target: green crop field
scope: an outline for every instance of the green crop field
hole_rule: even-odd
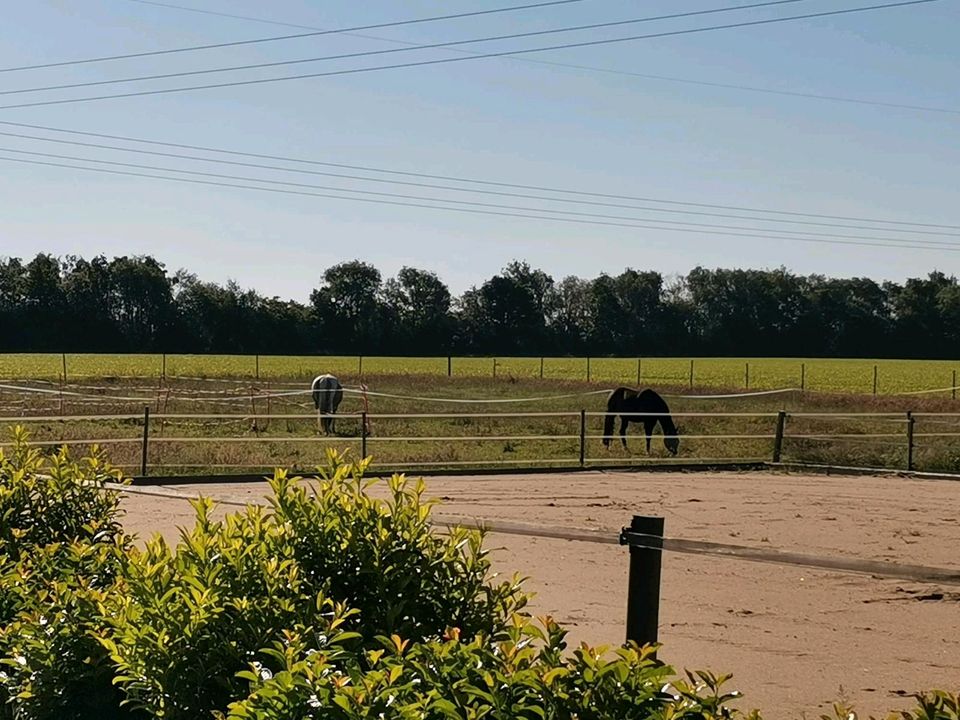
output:
[[[739,358],[568,358],[474,358],[450,357],[449,370],[453,377],[477,378],[484,377],[578,381],[589,380],[598,383],[724,389],[756,389],[801,388],[818,392],[873,394],[876,367],[876,393],[884,395],[943,389],[945,395],[955,383],[960,361]],[[325,356],[153,355],[45,354],[0,354],[0,378],[9,381],[34,379],[57,380],[66,371],[67,381],[94,378],[224,378],[257,378],[261,379],[308,378],[328,371],[348,379],[363,376],[406,375],[447,376],[448,358]]]

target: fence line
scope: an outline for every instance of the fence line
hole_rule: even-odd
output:
[[[587,444],[599,440],[616,442],[620,435],[587,433],[587,418],[611,417],[617,413],[585,412],[494,412],[347,414],[334,417],[361,421],[357,434],[321,438],[312,434],[265,434],[270,421],[296,420],[314,422],[319,417],[315,414],[291,413],[151,413],[147,404],[142,415],[122,414],[64,416],[2,417],[0,421],[21,424],[41,422],[62,425],[69,422],[120,422],[139,427],[143,435],[129,436],[44,439],[33,441],[38,446],[82,446],[141,445],[141,476],[147,476],[149,457],[160,460],[160,455],[148,453],[150,443],[162,446],[312,445],[359,444],[361,456],[367,456],[370,443],[382,446],[399,443],[451,443],[530,442],[579,444],[579,457],[569,461],[543,457],[530,459],[470,460],[394,463],[406,467],[435,467],[463,465],[551,465],[566,461],[582,468],[608,462],[611,458],[588,457]],[[776,420],[768,426],[751,425],[740,432],[658,435],[659,440],[672,439],[711,442],[742,441],[755,444],[737,450],[754,452],[759,442],[770,443],[770,457],[775,464],[780,461],[785,443],[862,443],[902,448],[906,453],[906,470],[913,471],[916,442],[938,438],[952,440],[960,437],[955,425],[940,432],[915,432],[918,417],[910,413],[781,413],[725,413],[719,412],[675,413],[675,417]],[[369,421],[415,419],[460,420],[537,418],[569,421],[566,432],[554,433],[534,428],[527,434],[480,434],[475,430],[468,434],[371,434]],[[794,417],[801,420],[831,418],[857,421],[884,420],[905,424],[905,432],[787,432],[787,420]],[[216,436],[204,429],[216,424],[202,421],[217,421],[223,428],[229,423],[250,422],[250,433]],[[176,432],[176,428],[191,423],[202,434],[184,435]],[[919,416],[933,418],[960,417],[960,413],[932,413]],[[686,455],[679,462],[707,463],[704,457]],[[748,461],[744,457],[709,458],[709,461]],[[159,424],[160,432],[151,431],[151,421]],[[236,433],[243,430],[235,425],[227,430]],[[187,467],[171,461],[167,467]],[[13,443],[5,442],[0,447],[12,447]],[[711,452],[707,444],[700,452]],[[631,458],[635,465],[643,459]],[[165,429],[175,434],[164,435]]]

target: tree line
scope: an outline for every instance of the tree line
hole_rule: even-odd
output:
[[[667,280],[659,272],[629,269],[588,279],[571,276],[558,280],[524,262],[511,262],[500,273],[456,297],[436,274],[407,266],[388,280],[372,265],[354,260],[326,268],[307,302],[265,296],[232,282],[222,285],[204,281],[184,270],[171,273],[151,256],[79,258],[39,254],[28,262],[15,257],[0,260],[0,352],[142,352],[407,355],[780,356],[949,358],[960,356],[960,283],[939,271],[901,283],[795,274],[786,270],[694,269],[685,276]]]

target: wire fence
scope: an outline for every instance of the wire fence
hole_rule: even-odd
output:
[[[521,378],[666,385],[693,388],[732,388],[760,390],[790,387],[799,391],[880,395],[939,395],[956,399],[960,364],[955,361],[936,361],[761,358],[495,357],[442,356],[426,357],[226,355],[109,355],[58,353],[34,354],[0,354],[0,378],[32,378],[63,383],[110,378],[138,381],[156,377],[161,383],[169,379],[199,383],[235,384],[246,380],[269,381],[276,386],[301,387],[292,380],[314,377],[319,369],[343,376],[361,378],[367,375],[417,375],[454,378]]]
[[[321,435],[318,414],[301,412],[257,413],[152,413],[149,406],[141,413],[16,416],[0,416],[0,425],[21,425],[32,432],[31,443],[50,450],[63,446],[78,450],[107,447],[116,465],[143,478],[166,474],[315,467],[323,462],[327,448],[345,449],[360,457],[374,457],[373,468],[384,471],[423,468],[586,468],[611,466],[795,463],[859,465],[890,469],[955,472],[960,454],[960,413],[676,412],[671,417],[689,428],[670,434],[626,434],[595,430],[616,413],[577,411],[556,412],[352,413],[334,416],[341,434]],[[658,444],[675,438],[681,445],[676,456],[662,451]],[[860,456],[836,449],[851,446],[866,448],[872,454]],[[631,422],[662,419],[658,414],[630,417]],[[0,448],[12,446],[11,441],[0,443]]]

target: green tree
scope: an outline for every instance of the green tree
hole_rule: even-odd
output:
[[[397,321],[390,338],[398,343],[398,349],[406,354],[440,353],[449,351],[452,336],[451,295],[449,290],[436,274],[404,266],[396,277],[387,281],[383,289],[383,300],[387,313]]]

